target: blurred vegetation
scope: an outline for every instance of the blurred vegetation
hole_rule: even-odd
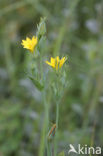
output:
[[[75,145],[75,147],[79,144],[92,146],[90,145],[103,147],[103,126],[102,122],[103,114],[103,0],[61,0],[57,1],[53,0],[1,0],[0,3],[0,156],[38,156],[40,143],[40,138],[43,125],[44,109],[42,103],[41,92],[36,89],[28,78],[26,72],[28,66],[30,65],[29,60],[28,51],[22,48],[21,44],[21,40],[27,36],[31,37],[36,31],[37,25],[40,21],[40,17],[46,17],[47,31],[46,35],[48,39],[46,43],[45,52],[48,57],[60,55],[61,56],[67,55],[68,59],[69,69],[67,74],[68,76],[68,85],[64,90],[60,106],[59,131],[59,136],[58,153],[64,151],[66,156],[68,151],[70,143]],[[50,123],[55,123],[55,100],[53,99],[50,104],[50,111],[49,115],[50,117]]]

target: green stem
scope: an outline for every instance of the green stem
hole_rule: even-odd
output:
[[[52,153],[51,148],[51,143],[47,141],[47,156],[52,156],[51,153]]]
[[[94,121],[93,129],[91,138],[91,142],[90,146],[93,147],[94,143],[95,135],[96,121]],[[91,152],[90,151],[90,156],[92,156]]]
[[[58,127],[59,115],[59,103],[57,103],[56,106],[56,132],[57,134]]]
[[[39,156],[43,156],[44,154],[45,149],[45,145],[46,143],[47,151],[48,153],[48,145],[46,137],[48,124],[49,114],[48,116],[49,112],[48,114],[49,110],[48,103],[47,104],[46,96],[46,92],[45,88],[47,87],[45,87],[42,93],[43,102],[44,106],[45,113],[44,122],[41,134],[41,139],[40,143]],[[39,60],[40,58],[40,77],[43,83],[44,79],[43,81],[43,75],[42,60],[42,56],[41,54]],[[46,85],[45,83],[44,86]]]
[[[54,143],[54,156],[57,156],[57,140],[58,136],[57,138],[58,134],[58,129],[59,115],[59,102],[57,102],[56,105],[56,133]]]
[[[40,66],[41,78],[43,81],[43,71],[42,58],[42,53],[40,56]]]
[[[47,103],[45,94],[45,90],[44,88],[43,95],[43,99],[45,110],[45,117],[42,131],[41,136],[40,148],[39,152],[39,156],[43,156],[44,155],[45,147],[45,143],[47,148],[47,153],[49,153],[49,147],[46,136],[47,134],[47,130],[49,118],[49,112],[48,114],[49,110],[48,103]],[[49,156],[49,154],[47,155]]]

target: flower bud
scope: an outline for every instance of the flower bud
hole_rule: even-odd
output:
[[[46,31],[46,29],[45,18],[41,18],[40,21],[39,25],[36,27],[38,28],[37,35],[40,37],[44,35],[45,35]]]

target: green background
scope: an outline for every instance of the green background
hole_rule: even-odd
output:
[[[46,34],[47,40],[47,44],[45,52],[48,57],[57,55],[58,53],[62,56],[68,56],[67,64],[69,69],[67,73],[68,79],[68,84],[64,91],[62,99],[60,103],[59,128],[59,134],[58,153],[64,151],[66,156],[69,149],[69,144],[73,144],[76,148],[78,144],[92,146],[98,146],[103,147],[103,74],[103,0],[28,0],[0,0],[0,156],[38,156],[40,141],[40,136],[43,125],[44,111],[44,107],[42,103],[41,94],[33,85],[26,75],[26,70],[29,63],[28,53],[21,45],[21,40],[27,36],[32,37],[35,33],[37,29],[37,25],[40,21],[40,17],[46,17],[46,24],[47,30]],[[50,109],[50,128],[55,121],[55,102],[51,100]],[[50,68],[44,65],[46,69]]]

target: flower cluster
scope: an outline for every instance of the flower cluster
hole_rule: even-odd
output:
[[[45,21],[45,17],[43,20],[42,17],[39,25],[37,25],[38,31],[37,32],[37,36],[33,36],[31,40],[29,37],[26,37],[26,40],[22,40],[21,44],[23,47],[24,48],[28,49],[33,55],[35,50],[36,50],[36,47],[39,43],[41,37],[42,39],[43,34],[44,36],[46,31]],[[58,55],[57,57],[53,58],[52,56],[50,62],[48,61],[46,61],[44,62],[53,68],[57,70],[56,71],[60,69],[62,67],[66,60],[66,57],[64,57],[60,59]]]
[[[27,37],[26,40],[22,40],[21,46],[22,44],[23,46],[23,48],[25,48],[29,50],[30,50],[31,53],[34,53],[35,48],[38,42],[38,41],[37,37],[33,36],[32,39],[31,39]],[[44,62],[53,68],[55,68],[57,70],[61,68],[65,62],[66,61],[66,57],[64,57],[61,59],[60,60],[59,56],[58,56],[54,58],[52,57],[51,56],[51,61],[50,62],[46,61]]]

